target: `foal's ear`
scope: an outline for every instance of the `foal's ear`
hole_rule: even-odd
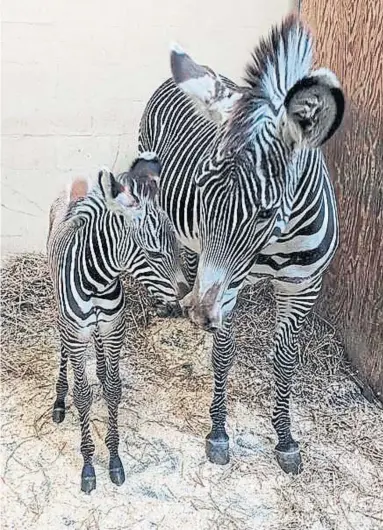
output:
[[[110,210],[126,214],[130,217],[137,217],[140,213],[140,207],[139,202],[132,192],[129,186],[125,186],[118,182],[112,173],[108,168],[104,168],[99,171],[98,177],[99,185],[107,206]]]
[[[301,148],[306,146],[312,148],[319,147],[331,137],[340,125],[344,114],[345,100],[339,81],[333,72],[324,68],[312,72],[310,76],[305,77],[296,83],[287,93],[284,104],[286,112],[281,124],[283,135],[286,141],[294,143],[296,147]]]
[[[172,44],[170,57],[173,80],[180,89],[192,99],[198,111],[208,119],[219,124],[223,123],[228,119],[235,104],[241,97],[241,93],[230,89],[223,81],[220,77],[209,68],[198,64],[177,44]]]
[[[98,180],[100,188],[106,200],[115,199],[123,190],[123,186],[119,183],[117,181],[111,171],[106,167],[104,167],[99,171],[98,176]]]

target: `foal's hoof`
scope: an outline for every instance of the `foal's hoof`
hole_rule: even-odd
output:
[[[285,451],[278,450],[278,445],[275,450],[277,461],[280,466],[285,473],[296,475],[300,474],[303,470],[303,466],[300,451],[298,445],[292,447]]]
[[[96,479],[95,472],[94,468],[92,464],[85,464],[83,467],[81,478],[81,490],[86,493],[89,494],[96,488]]]
[[[111,481],[118,486],[121,486],[125,481],[125,475],[123,466],[119,456],[115,456],[110,459],[109,468],[109,472]]]
[[[57,423],[61,423],[64,420],[65,416],[65,405],[63,402],[59,402],[54,404],[52,415],[53,422]]]
[[[229,450],[229,441],[227,436],[225,433],[225,437],[217,438],[212,437],[210,433],[206,438],[206,443],[205,447],[206,455],[209,461],[215,464],[222,465],[228,464],[230,459]]]

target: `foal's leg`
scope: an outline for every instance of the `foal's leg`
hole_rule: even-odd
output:
[[[104,385],[106,378],[106,367],[104,349],[101,337],[97,328],[96,327],[94,334],[94,340],[96,355],[96,373],[97,377],[102,385]]]
[[[222,328],[215,333],[214,338],[212,354],[212,363],[214,371],[214,389],[213,400],[210,408],[210,412],[212,423],[212,429],[206,438],[206,454],[208,459],[212,462],[218,464],[227,464],[229,461],[229,438],[226,432],[225,427],[227,412],[226,404],[227,398],[227,378],[235,356],[235,344],[232,329],[232,317],[231,315]]]
[[[91,436],[89,416],[92,400],[92,391],[86,376],[86,370],[85,353],[89,338],[79,337],[71,337],[70,341],[67,345],[74,374],[74,389],[73,391],[74,403],[79,413],[81,430],[81,451],[84,462],[81,478],[81,490],[89,494],[96,486],[96,477],[92,461],[95,448],[94,443]]]
[[[125,475],[122,463],[118,453],[119,440],[118,423],[118,408],[121,398],[121,381],[119,373],[119,359],[125,333],[125,320],[123,312],[120,312],[113,321],[112,323],[104,324],[100,322],[99,330],[102,342],[104,348],[106,368],[105,381],[103,385],[103,392],[108,408],[108,426],[106,438],[106,444],[110,454],[109,471],[111,481],[117,485],[121,485],[125,480]]]
[[[292,437],[290,427],[289,403],[294,369],[297,361],[298,347],[298,336],[306,317],[312,308],[318,296],[321,285],[321,276],[312,281],[301,285],[273,280],[278,312],[275,345],[274,370],[276,385],[276,400],[272,422],[278,436],[278,443],[276,447],[276,454],[278,462],[282,469],[288,473],[298,474],[302,469],[301,458],[298,444]]]
[[[52,418],[55,423],[60,423],[64,420],[65,416],[65,400],[68,390],[67,370],[68,356],[68,352],[65,347],[61,339],[61,354],[59,372],[58,379],[56,385],[56,399],[53,406]]]

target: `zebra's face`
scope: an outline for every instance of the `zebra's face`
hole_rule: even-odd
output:
[[[193,291],[184,304],[192,320],[205,329],[213,331],[220,328],[235,304],[238,292],[260,252],[277,239],[285,229],[290,217],[299,172],[298,168],[299,152],[305,148],[316,148],[330,138],[340,124],[344,108],[344,98],[335,75],[324,68],[310,73],[310,51],[304,40],[298,44],[307,52],[307,75],[296,82],[287,73],[287,62],[290,69],[294,69],[294,57],[285,57],[284,50],[276,52],[275,61],[283,61],[285,76],[278,77],[270,75],[270,59],[264,56],[265,44],[254,52],[254,62],[247,70],[248,87],[240,88],[224,80],[210,69],[196,63],[178,46],[172,47],[171,66],[174,82],[188,96],[205,118],[217,124],[217,134],[209,152],[195,173],[200,210],[199,224],[201,252],[197,276]]]
[[[153,153],[142,153],[139,158],[134,161],[129,171],[120,175],[118,179],[129,191],[131,196],[137,205],[137,212],[132,233],[135,244],[135,252],[127,255],[129,272],[145,286],[154,300],[157,308],[157,312],[160,316],[177,315],[182,312],[178,300],[183,298],[190,289],[181,267],[178,243],[171,223],[165,212],[159,207],[157,198],[160,169],[160,162]]]
[[[166,213],[155,204],[147,203],[144,209],[140,224],[134,235],[139,251],[134,268],[135,275],[146,287],[153,299],[159,316],[177,316],[181,314],[179,301],[188,293],[190,289],[181,267],[179,245],[172,225]]]
[[[222,157],[217,146],[217,151],[209,154],[198,172],[197,185],[200,208],[200,220],[199,224],[201,252],[197,277],[188,312],[193,321],[203,328],[213,330],[220,327],[235,305],[239,291],[252,267],[260,251],[277,240],[286,227],[291,211],[295,178],[294,163],[290,165],[286,163],[286,169],[277,176],[273,158],[266,160],[256,151],[247,151],[235,157],[226,152]],[[270,156],[266,149],[263,156]],[[269,171],[274,172],[272,180]]]

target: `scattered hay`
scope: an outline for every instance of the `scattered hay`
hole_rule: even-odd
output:
[[[36,377],[36,379],[43,377],[50,368],[50,361],[45,354],[50,351],[50,344],[52,340],[52,322],[55,311],[52,289],[46,262],[41,255],[25,255],[7,262],[2,272],[1,293],[1,312],[2,352],[1,373],[3,381],[8,377]]]
[[[9,378],[32,378],[38,381],[46,377],[51,378],[52,364],[56,365],[56,355],[52,353],[59,350],[59,343],[57,329],[55,323],[57,313],[52,284],[46,258],[43,254],[26,254],[8,259],[2,270],[1,295],[1,307],[2,351],[1,374],[3,381]],[[124,282],[126,297],[126,312],[127,334],[130,339],[129,346],[131,350],[142,347],[145,340],[145,329],[148,323],[149,313],[147,297],[143,289],[130,278],[126,276]]]
[[[299,365],[294,381],[292,407],[293,431],[301,441],[305,470],[298,478],[282,475],[274,459],[275,435],[270,423],[274,388],[270,350],[275,318],[274,300],[268,283],[243,290],[237,308],[235,331],[239,356],[230,376],[228,428],[232,441],[232,459],[228,466],[213,466],[205,461],[203,450],[203,436],[208,432],[212,379],[209,358],[212,338],[183,319],[163,320],[153,317],[143,290],[129,279],[125,280],[127,303],[126,316],[128,331],[121,363],[123,398],[120,409],[121,452],[127,477],[126,483],[119,489],[111,485],[106,474],[107,457],[104,442],[107,414],[97,380],[91,378],[95,396],[91,416],[96,449],[95,462],[98,486],[90,498],[83,496],[78,487],[80,469],[78,417],[69,397],[67,417],[61,426],[53,425],[50,418],[59,347],[52,288],[44,255],[29,254],[9,259],[2,272],[2,373],[4,411],[3,448],[6,456],[3,476],[8,503],[3,528],[142,529],[150,528],[173,529],[180,527],[197,529],[242,530],[259,528],[263,530],[377,530],[383,527],[383,426],[381,410],[364,399],[332,328],[314,315],[309,319],[301,336]]]

